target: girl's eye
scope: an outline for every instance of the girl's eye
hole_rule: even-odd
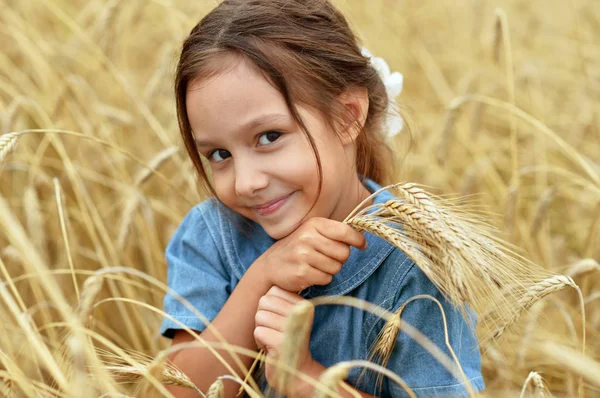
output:
[[[281,135],[282,134],[276,131],[270,131],[265,133],[261,134],[258,141],[260,145],[267,145],[276,141]]]
[[[226,150],[220,149],[219,149],[212,151],[209,155],[209,159],[210,159],[216,162],[221,162],[231,156],[230,152]]]

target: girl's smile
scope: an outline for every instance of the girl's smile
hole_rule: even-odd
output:
[[[274,213],[278,210],[282,208],[286,203],[288,203],[294,193],[293,191],[292,193],[284,196],[277,199],[258,206],[254,206],[253,208],[259,216],[264,217],[268,216]]]

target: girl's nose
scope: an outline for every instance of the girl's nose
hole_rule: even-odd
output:
[[[235,186],[235,191],[238,196],[253,197],[261,190],[267,187],[269,180],[267,174],[260,169],[262,165],[256,164],[252,164],[252,162],[246,162],[246,164],[238,164],[236,165]]]

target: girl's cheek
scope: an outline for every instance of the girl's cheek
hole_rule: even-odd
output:
[[[225,169],[220,169],[214,168],[212,175],[215,192],[217,195],[218,199],[222,201],[226,205],[234,199],[235,193],[233,174],[231,170]]]

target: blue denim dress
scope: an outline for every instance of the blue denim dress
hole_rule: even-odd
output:
[[[244,273],[257,258],[275,242],[259,225],[244,219],[213,201],[207,200],[192,208],[174,235],[166,250],[169,287],[186,299],[210,321],[215,318]],[[412,260],[386,241],[367,233],[368,248],[363,251],[351,247],[351,256],[328,286],[311,286],[300,294],[306,298],[334,295],[344,295],[368,301],[393,312],[414,295],[431,295],[439,300],[445,312],[450,343],[474,392],[484,390],[479,347],[473,328],[477,318],[470,312],[470,322],[465,321],[458,310],[452,306]],[[320,305],[316,307],[310,347],[314,359],[327,367],[341,361],[369,358],[370,350],[384,323],[378,316],[349,306],[337,305]],[[426,350],[402,330],[386,367],[400,376],[418,397],[468,397],[465,380],[455,377]],[[418,299],[407,304],[402,313],[402,321],[414,326],[451,358],[446,345],[441,311],[436,303],[427,299]],[[363,369],[352,369],[346,381],[365,393],[386,397],[409,397],[402,388],[387,378],[378,384],[374,374],[367,373],[367,377],[359,377]],[[164,311],[191,329],[202,331],[206,325],[170,294],[164,297]],[[165,318],[161,327],[161,335],[171,339],[176,329],[182,329],[177,323]],[[384,191],[375,197],[374,203],[384,203],[395,196]],[[381,186],[366,178],[363,182],[372,193]]]

